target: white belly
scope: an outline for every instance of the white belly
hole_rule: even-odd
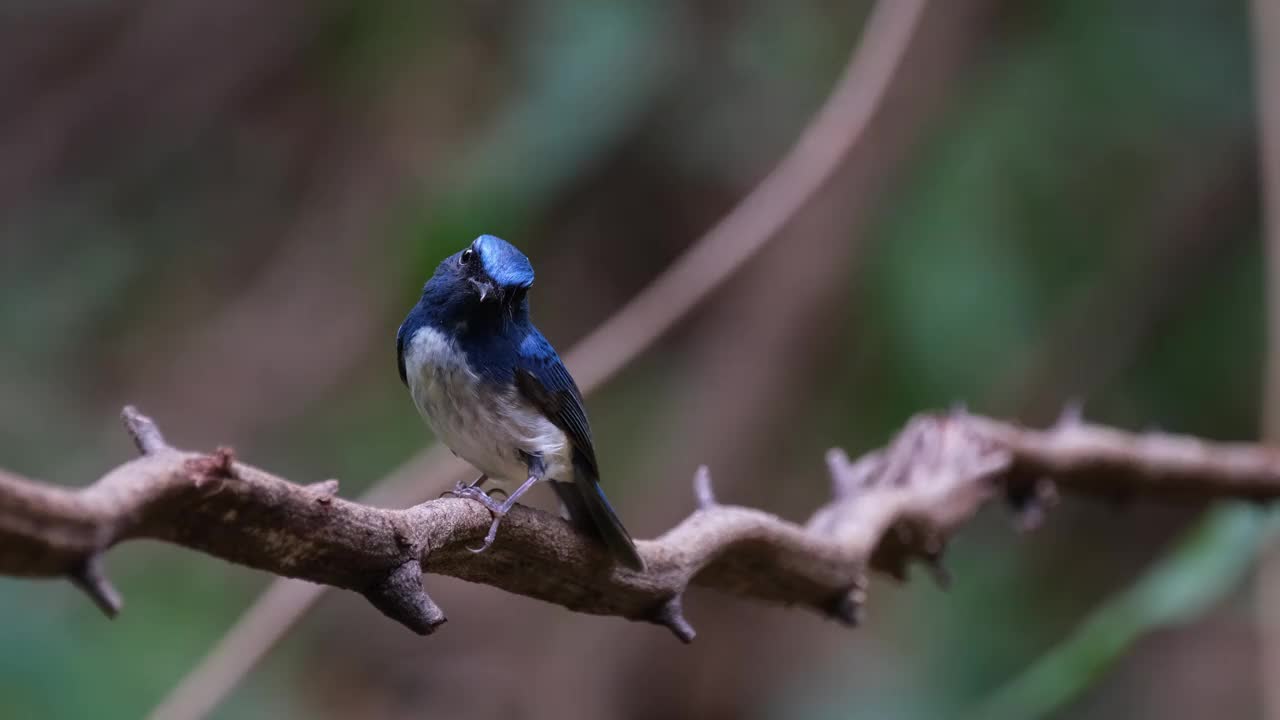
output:
[[[415,404],[434,432],[454,453],[494,480],[519,483],[528,478],[528,467],[521,452],[541,456],[546,469],[546,479],[571,479],[571,449],[565,434],[516,393],[515,388],[499,392],[483,386],[480,377],[467,365],[465,356],[447,336],[431,328],[422,328],[412,337],[404,354],[407,381]]]

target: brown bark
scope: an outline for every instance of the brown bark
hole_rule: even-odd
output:
[[[335,482],[301,486],[234,460],[229,449],[206,455],[171,449],[151,421],[128,407],[123,416],[143,455],[116,468],[92,486],[75,491],[0,474],[0,574],[70,577],[110,614],[119,609],[119,598],[100,570],[101,553],[120,541],[137,538],[160,539],[266,571],[359,592],[385,614],[421,634],[432,632],[446,617],[421,587],[422,572],[447,575],[551,602],[578,612],[618,616],[661,624],[687,643],[695,633],[681,612],[681,597],[691,583],[759,601],[807,607],[848,624],[856,624],[866,587],[864,572],[868,567],[904,579],[910,562],[918,558],[937,571],[947,537],[992,497],[1005,497],[1028,518],[1039,516],[1052,482],[1069,492],[1157,497],[1269,499],[1280,493],[1280,451],[1259,445],[1213,443],[1186,436],[1128,433],[1067,418],[1051,429],[1039,431],[960,412],[918,416],[886,447],[851,463],[837,450],[829,455],[835,494],[803,527],[759,510],[716,504],[705,469],[694,478],[698,510],[659,539],[637,543],[648,568],[638,573],[613,565],[606,551],[549,514],[519,506],[505,518],[495,546],[479,555],[469,550],[488,530],[490,514],[476,502],[444,497],[404,510],[374,508],[337,498]]]

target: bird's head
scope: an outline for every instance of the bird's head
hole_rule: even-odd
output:
[[[533,285],[534,271],[528,258],[510,243],[491,235],[481,235],[467,247],[444,262],[454,261],[463,272],[466,280],[475,290],[481,302],[508,302],[521,296]]]
[[[527,291],[533,284],[534,272],[529,259],[511,244],[495,236],[481,235],[465,248],[443,260],[423,289],[423,304],[444,311],[466,312],[481,311],[488,308],[500,311],[515,309],[525,303]]]

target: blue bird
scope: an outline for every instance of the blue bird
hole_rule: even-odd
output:
[[[479,553],[493,543],[501,519],[524,493],[541,480],[551,482],[570,521],[578,528],[604,543],[618,562],[637,570],[645,568],[636,547],[602,492],[591,432],[580,392],[553,347],[531,322],[527,295],[535,276],[528,258],[505,240],[484,234],[466,248],[441,262],[396,334],[399,372],[418,410],[436,434],[456,454],[483,473],[473,484],[459,484],[453,493],[483,503],[495,517]],[[504,502],[495,501],[479,487],[487,478],[520,485]]]

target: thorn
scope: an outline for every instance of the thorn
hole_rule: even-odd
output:
[[[857,627],[862,624],[864,617],[864,605],[866,598],[865,589],[860,586],[855,586],[849,590],[838,595],[826,606],[825,612],[834,619],[849,627]]]
[[[873,451],[864,454],[852,462],[842,448],[831,448],[824,456],[832,482],[833,496],[837,499],[843,499],[874,484],[883,471],[887,461],[883,451]]]
[[[364,596],[385,615],[421,635],[429,635],[447,620],[444,613],[425,592],[422,585],[421,564],[415,559],[406,562],[390,571],[382,580],[364,592]]]
[[[101,556],[96,553],[87,557],[69,572],[69,577],[74,585],[90,596],[92,600],[108,618],[115,618],[123,606],[122,596],[106,577],[102,567]]]
[[[1083,402],[1078,398],[1073,398],[1065,404],[1062,411],[1053,426],[1053,429],[1058,430],[1069,428],[1081,425],[1084,421]]]
[[[841,498],[846,496],[855,489],[850,481],[849,472],[850,460],[846,452],[841,448],[832,448],[827,451],[825,458],[832,484],[832,490],[834,497]]]
[[[717,506],[718,504],[713,491],[709,469],[706,465],[702,465],[696,470],[693,481],[694,492],[699,510],[709,510]]]
[[[218,446],[215,451],[213,457],[216,463],[214,467],[214,472],[221,476],[229,478],[234,476],[233,469],[233,465],[235,461],[235,453],[233,449],[227,446]]]
[[[945,551],[946,543],[944,537],[936,530],[930,529],[923,532],[922,546],[926,555],[932,557],[938,557]]]
[[[187,471],[194,476],[194,483],[196,488],[201,489],[212,483],[212,492],[221,490],[222,484],[218,481],[235,478],[235,454],[233,449],[225,446],[219,446],[213,454],[192,459],[187,462]]]
[[[1052,481],[1047,478],[1040,478],[1033,482],[1028,490],[1021,492],[1010,492],[1009,501],[1014,510],[1015,516],[1014,522],[1016,530],[1020,532],[1028,532],[1036,529],[1042,525],[1048,508],[1056,504],[1058,499],[1056,487]]]
[[[321,504],[327,505],[331,504],[333,497],[337,495],[340,486],[338,480],[334,479],[329,479],[324,481],[308,484],[306,488],[317,495],[316,501]]]
[[[683,615],[681,594],[677,594],[664,602],[657,608],[649,619],[656,624],[666,626],[682,643],[690,644],[696,636],[696,632]]]
[[[946,547],[946,540],[944,536],[934,529],[933,531],[926,531],[922,539],[919,552],[921,560],[930,574],[937,586],[943,590],[948,590],[952,582],[952,577],[943,562],[943,557]]]
[[[945,591],[950,589],[953,580],[952,576],[943,563],[942,555],[939,553],[924,556],[924,563],[935,583],[939,588]]]
[[[152,419],[140,413],[136,407],[130,405],[123,408],[121,414],[122,419],[139,452],[144,455],[151,455],[170,448]]]

